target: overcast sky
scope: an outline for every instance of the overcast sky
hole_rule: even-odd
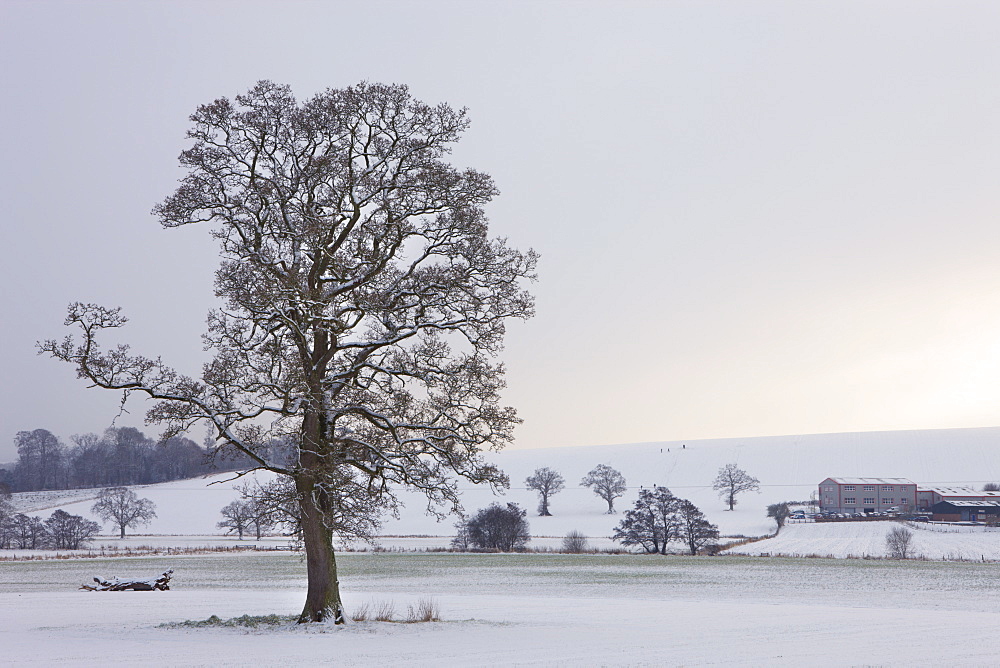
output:
[[[261,78],[290,84],[299,97],[365,80],[406,83],[417,99],[468,107],[474,124],[454,153],[454,163],[491,173],[502,193],[488,208],[494,233],[541,254],[535,319],[508,328],[508,399],[523,416],[516,448],[780,434],[999,425],[1000,417],[1000,2],[749,2],[511,2],[116,2],[1,0],[0,5],[2,292],[0,368],[0,461],[14,459],[14,433],[42,427],[61,436],[102,431],[118,414],[118,395],[86,388],[68,365],[35,355],[35,340],[64,336],[63,317],[71,300],[122,306],[132,322],[121,335],[139,351],[197,375],[217,253],[206,228],[161,229],[148,212],[175,188],[189,115],[200,104],[241,93]],[[141,425],[144,406],[137,399],[117,424]]]

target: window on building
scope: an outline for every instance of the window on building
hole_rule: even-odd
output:
[[[851,491],[851,492],[855,491],[855,486],[853,485],[845,485],[844,487],[844,491]]]
[[[894,491],[894,490],[893,486],[889,485],[886,485],[882,487],[883,492],[884,491]]]
[[[894,503],[894,499],[892,498],[883,498],[882,500],[881,498],[881,503],[885,505],[889,505]]]
[[[875,501],[875,497],[867,497],[863,499],[863,503],[866,505],[874,505]]]
[[[856,503],[856,498],[854,497],[845,497],[844,502],[847,505],[855,505]]]
[[[865,490],[863,491],[869,492],[874,491],[874,486],[872,485],[865,485],[863,489]]]
[[[901,505],[908,505],[909,501],[907,498],[901,498],[899,502],[900,502]]]

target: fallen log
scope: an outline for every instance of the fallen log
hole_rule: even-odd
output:
[[[148,580],[120,580],[117,578],[110,580],[105,580],[95,577],[93,579],[96,585],[84,584],[80,586],[80,590],[93,591],[122,591],[131,590],[136,591],[169,590],[169,582],[172,576],[172,569],[163,573],[159,578]]]

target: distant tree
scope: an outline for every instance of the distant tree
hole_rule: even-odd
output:
[[[299,515],[299,507],[294,487],[285,479],[279,478],[263,483],[258,480],[234,487],[240,494],[249,518],[249,527],[254,532],[256,539],[260,540],[264,533],[276,527],[282,527],[286,534],[298,538],[301,534]],[[372,521],[371,530],[378,528],[377,515]]]
[[[11,518],[9,526],[11,545],[19,549],[34,549],[41,548],[46,539],[46,527],[38,516],[28,516],[22,513]]]
[[[18,489],[23,491],[60,489],[66,487],[65,448],[58,438],[46,429],[36,429],[32,431],[21,431],[16,434],[15,441],[18,453],[18,460],[15,466],[14,474],[18,483]]]
[[[640,546],[648,553],[666,554],[667,545],[679,536],[680,524],[677,511],[681,502],[667,488],[658,487],[653,490],[645,489],[641,490],[633,508],[627,511],[624,518],[615,529],[613,539],[627,546],[636,545]]]
[[[526,517],[526,512],[516,504],[510,502],[505,506],[495,503],[481,510],[465,522],[470,544],[481,549],[493,549],[505,552],[515,551],[522,548],[530,540],[529,527]]]
[[[100,527],[97,523],[76,515],[72,515],[60,509],[55,511],[45,522],[46,534],[52,548],[57,549],[79,549],[83,543],[89,540],[100,531]]]
[[[574,530],[568,533],[563,539],[562,546],[562,551],[571,554],[578,554],[587,551],[588,547],[588,540],[581,532]]]
[[[549,498],[564,489],[564,479],[559,473],[547,467],[535,469],[533,474],[526,479],[527,488],[538,492],[540,499],[538,510],[540,516],[550,516],[549,507]]]
[[[256,540],[260,540],[266,532],[274,528],[276,522],[272,517],[272,512],[266,504],[254,499],[249,499],[246,501],[248,511],[250,515],[251,527],[254,533]],[[291,508],[297,509],[297,505]],[[298,535],[295,531],[291,532]]]
[[[741,493],[749,491],[759,491],[759,481],[740,468],[735,464],[727,464],[720,469],[716,478],[713,483],[713,489],[719,492],[720,497],[728,504],[730,512],[734,509],[736,502],[736,496]]]
[[[906,528],[898,525],[890,530],[886,536],[886,548],[888,557],[894,559],[907,559],[912,556],[912,542],[913,532]]]
[[[473,547],[469,534],[469,530],[467,521],[463,519],[455,523],[456,533],[455,537],[451,540],[451,548],[460,551],[467,551]]]
[[[782,502],[780,503],[772,504],[767,507],[767,516],[776,520],[778,530],[780,530],[784,525],[791,512],[788,502]]]
[[[221,513],[224,519],[217,524],[218,528],[223,528],[227,529],[227,534],[237,532],[239,540],[243,540],[244,533],[249,531],[253,522],[253,514],[251,510],[251,503],[243,500],[235,500],[222,508]]]
[[[0,550],[5,549],[10,549],[14,546],[13,542],[14,538],[13,525],[13,516],[9,516],[0,520]]]
[[[283,478],[275,478],[268,481],[262,482],[258,479],[235,488],[240,493],[243,500],[247,501],[251,510],[258,519],[258,525],[263,528],[280,527],[284,534],[298,539],[301,535],[301,526],[297,493],[290,481]],[[377,517],[371,520],[369,533],[378,527]]]
[[[91,511],[102,519],[111,523],[119,529],[121,538],[125,538],[126,528],[134,528],[139,525],[147,524],[156,516],[154,503],[148,499],[141,499],[132,491],[125,487],[104,488],[100,493],[97,502],[93,505]]]
[[[0,520],[6,519],[14,514],[14,508],[11,500],[12,496],[10,492],[4,489],[0,489]]]
[[[627,489],[626,481],[620,472],[605,464],[600,464],[588,473],[581,481],[581,486],[590,487],[596,495],[605,500],[608,505],[608,514],[614,514],[614,500],[622,496]]]
[[[687,500],[681,500],[678,505],[677,512],[679,528],[678,530],[679,540],[685,543],[691,555],[696,555],[702,549],[714,543],[719,539],[719,532],[716,526],[707,521],[704,515],[694,504]]]
[[[1000,483],[991,482],[984,484],[982,491],[1000,491]]]
[[[13,523],[15,515],[13,504],[11,502],[11,495],[6,489],[0,489],[0,549],[10,549],[13,538]]]

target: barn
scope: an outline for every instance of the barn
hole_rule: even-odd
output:
[[[996,499],[989,500],[948,500],[939,502],[930,507],[933,521],[948,521],[996,523],[1000,521],[1000,500]]]

